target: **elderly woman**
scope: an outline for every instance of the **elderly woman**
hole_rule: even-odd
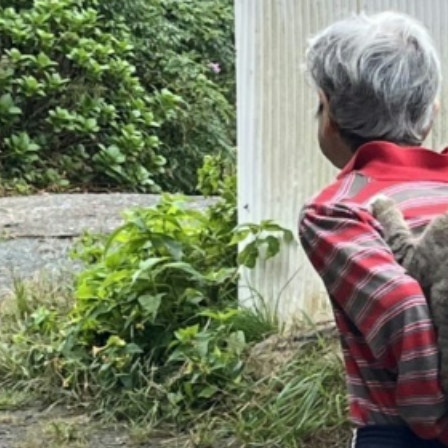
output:
[[[358,15],[331,25],[312,39],[307,54],[308,70],[318,92],[319,104],[317,116],[319,124],[318,139],[323,154],[341,171],[336,180],[305,205],[300,218],[300,238],[311,262],[325,283],[332,303],[344,353],[351,419],[355,427],[352,448],[403,448],[448,446],[448,409],[438,373],[439,356],[435,332],[428,307],[420,285],[399,266],[382,238],[381,227],[369,212],[368,203],[375,195],[382,193],[395,199],[414,230],[419,233],[432,218],[448,209],[448,154],[435,152],[421,146],[431,128],[437,108],[441,79],[440,61],[429,35],[421,24],[407,16],[395,13],[384,13],[373,16]]]

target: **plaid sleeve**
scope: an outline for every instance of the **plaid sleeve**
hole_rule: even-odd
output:
[[[356,328],[368,345],[377,365],[394,373],[397,379],[395,401],[400,416],[422,437],[429,438],[448,437],[448,422],[444,415],[448,412],[438,376],[438,353],[435,334],[426,300],[418,283],[399,266],[374,225],[374,221],[370,214],[359,208],[352,208],[344,204],[326,205],[309,205],[303,209],[300,222],[299,233],[302,244],[311,262],[323,280],[331,299]]]

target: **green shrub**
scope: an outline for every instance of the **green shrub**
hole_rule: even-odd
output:
[[[156,191],[159,186],[166,191],[190,193],[196,192],[196,174],[204,155],[230,150],[235,145],[235,91],[232,1],[124,0],[5,0],[0,7],[0,122],[3,130],[0,141],[3,183],[14,184],[23,189],[28,185],[38,188],[86,187],[92,189],[118,188],[122,190]]]
[[[0,9],[0,125],[2,131],[0,141],[2,182],[24,181],[37,188],[47,187],[88,186],[92,188],[119,187],[123,189],[149,191],[155,191],[154,175],[162,170],[165,160],[156,152],[160,142],[154,131],[157,125],[152,111],[154,102],[162,103],[167,113],[176,107],[177,97],[169,92],[153,90],[150,98],[135,73],[131,35],[119,19],[115,18],[112,33],[110,24],[100,16],[94,1],[84,2],[80,0],[36,0],[32,2],[13,2],[13,8],[3,3]]]
[[[165,172],[156,176],[157,183],[166,191],[189,193],[196,192],[196,171],[201,165],[204,154],[215,154],[223,151],[228,152],[235,144],[235,68],[233,0],[181,0],[103,0],[98,3],[101,11],[110,21],[121,15],[131,31],[134,46],[133,59],[139,77],[148,94],[167,87],[182,99],[175,110],[166,108],[164,103],[155,101],[154,105],[158,121],[162,124],[156,133],[162,143],[160,151],[167,161]]]
[[[274,257],[280,249],[279,238],[291,239],[291,233],[268,221],[258,225],[236,227],[236,213],[233,175],[217,183],[218,170],[211,169],[208,177],[203,170],[201,174],[202,185],[216,188],[227,200],[221,199],[203,211],[191,209],[184,197],[165,195],[157,206],[147,209],[137,209],[127,213],[125,224],[110,236],[102,253],[98,253],[97,243],[87,247],[85,260],[92,259],[93,263],[78,278],[74,307],[69,325],[66,329],[63,353],[82,353],[82,363],[101,390],[135,389],[143,387],[152,368],[154,381],[164,385],[179,412],[185,407],[208,405],[226,390],[239,382],[243,365],[241,354],[247,341],[258,340],[273,329],[274,324],[248,325],[250,312],[238,309],[237,296],[238,264],[252,265],[262,252],[266,258]],[[237,244],[251,234],[253,239],[248,245],[250,256],[244,256],[237,262]],[[211,168],[221,164],[218,158],[206,165]],[[264,234],[273,231],[278,235],[269,237]]]
[[[135,343],[146,353],[151,352],[154,362],[161,364],[166,355],[166,349],[175,331],[195,319],[202,321],[197,315],[202,309],[231,304],[235,296],[235,282],[236,272],[235,249],[228,246],[228,239],[223,240],[206,213],[188,208],[188,203],[178,198],[165,195],[156,207],[136,210],[128,214],[125,224],[112,235],[101,260],[80,275],[78,283],[75,313],[80,325],[79,329],[85,343],[90,346],[104,344],[111,335]]]
[[[269,221],[236,227],[235,167],[227,157],[208,156],[199,174],[200,188],[206,194],[219,194],[220,198],[204,209],[193,209],[185,197],[165,194],[156,206],[145,209],[138,208],[125,213],[125,223],[108,237],[84,236],[75,252],[86,264],[85,270],[78,276],[74,293],[74,304],[70,311],[62,313],[53,307],[29,305],[23,288],[15,288],[21,320],[20,328],[12,332],[13,354],[0,337],[0,378],[0,386],[9,386],[19,375],[21,379],[51,378],[51,389],[63,388],[74,393],[77,399],[93,401],[117,408],[139,417],[152,396],[155,415],[169,416],[180,421],[189,416],[184,411],[202,409],[219,403],[242,382],[243,352],[248,342],[257,341],[275,329],[276,320],[256,312],[238,307],[237,296],[238,269],[240,265],[252,267],[258,257],[272,258],[281,250],[279,240],[291,241],[291,233]],[[238,258],[237,245],[248,238],[247,245]],[[140,399],[134,397],[137,390],[145,390]],[[161,409],[155,403],[165,402]],[[126,405],[116,405],[124,400]]]

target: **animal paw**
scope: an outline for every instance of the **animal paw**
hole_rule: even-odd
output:
[[[395,207],[395,201],[387,196],[383,194],[378,194],[371,198],[367,204],[367,207],[371,214],[376,217],[394,207]]]

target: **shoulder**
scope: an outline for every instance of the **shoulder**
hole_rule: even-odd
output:
[[[372,179],[359,172],[352,172],[342,176],[338,176],[335,181],[324,188],[311,198],[309,202],[320,203],[333,203],[348,200],[355,202],[359,202],[361,194],[372,185]]]
[[[364,176],[357,173],[352,173],[337,180],[323,189],[305,203],[301,210],[299,223],[302,223],[307,215],[319,215],[329,217],[337,217],[349,219],[353,219],[365,221],[366,219],[371,222],[371,216],[367,208],[367,203],[362,196],[362,192],[369,183],[369,179]]]

